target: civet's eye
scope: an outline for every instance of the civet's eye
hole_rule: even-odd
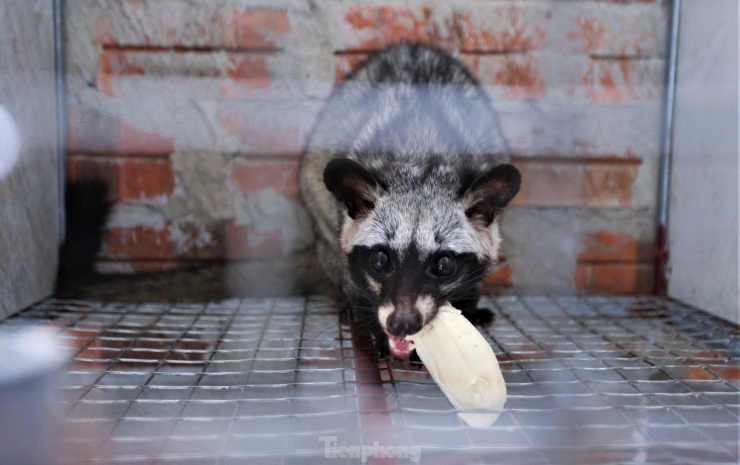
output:
[[[390,269],[390,260],[388,255],[382,248],[377,250],[373,251],[370,257],[370,264],[373,269],[374,270],[379,273],[387,273]]]
[[[432,272],[435,276],[442,277],[448,277],[452,275],[456,270],[456,265],[454,259],[448,255],[443,255],[437,259],[432,268]]]

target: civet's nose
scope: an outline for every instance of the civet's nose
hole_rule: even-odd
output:
[[[389,316],[386,323],[387,331],[392,335],[398,337],[405,337],[405,336],[417,333],[423,327],[423,320],[421,314],[414,308],[410,306],[396,308]]]

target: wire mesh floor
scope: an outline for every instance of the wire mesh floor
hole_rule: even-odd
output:
[[[204,304],[125,304],[51,299],[1,323],[0,332],[40,323],[58,329],[58,337],[73,350],[71,360],[57,376],[57,406],[63,417],[61,461],[69,463],[253,463],[450,463],[564,463],[738,463],[739,400],[738,327],[681,304],[653,298],[575,297],[507,295],[481,301],[497,314],[493,325],[482,330],[498,357],[509,390],[505,410],[490,429],[467,428],[423,367],[377,360],[370,340],[351,323],[341,323],[331,298],[236,299]]]

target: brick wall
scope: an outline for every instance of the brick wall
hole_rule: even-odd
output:
[[[423,41],[455,51],[476,73],[501,115],[504,132],[524,178],[522,191],[504,217],[505,263],[487,279],[490,284],[534,289],[645,292],[651,290],[655,200],[667,9],[663,0],[617,1],[569,1],[501,0],[446,2],[441,0],[344,2],[336,0],[297,1],[73,0],[67,2],[69,133],[68,177],[96,176],[108,180],[116,203],[97,268],[105,272],[163,271],[222,260],[248,262],[295,262],[309,256],[313,239],[297,188],[298,159],[313,121],[332,86],[372,51],[402,40]]]

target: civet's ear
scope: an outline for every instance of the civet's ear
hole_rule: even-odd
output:
[[[465,209],[465,214],[470,220],[478,225],[486,227],[492,223],[497,209],[503,208],[518,193],[521,183],[521,175],[517,168],[509,164],[503,164],[495,167],[474,181],[468,191],[468,198]]]
[[[338,158],[328,163],[324,172],[324,185],[345,208],[349,216],[353,219],[364,218],[374,207],[378,197],[377,190],[378,183],[368,171],[354,161],[348,159]]]

